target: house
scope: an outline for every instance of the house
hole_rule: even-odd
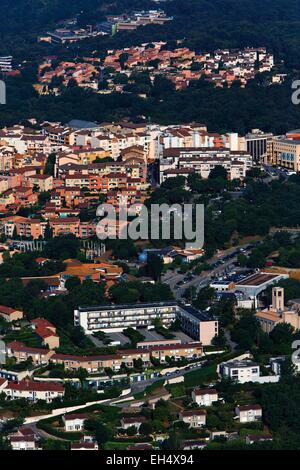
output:
[[[147,443],[136,443],[138,444],[131,445],[126,449],[129,450],[135,450],[139,451],[148,450],[152,450],[153,448],[151,444]]]
[[[260,366],[252,360],[252,356],[250,356],[248,352],[242,355],[226,362],[220,363],[217,367],[217,371],[220,376],[229,378],[234,381],[241,384],[249,382],[260,383],[278,383],[280,376],[278,375],[272,375],[272,374],[264,376],[260,375]]]
[[[249,445],[259,442],[273,441],[272,435],[268,433],[264,433],[266,434],[254,435],[247,435],[246,438],[246,444],[251,444]]]
[[[30,401],[36,402],[38,400],[43,400],[47,402],[47,403],[51,403],[54,398],[63,398],[65,392],[64,388],[61,384],[54,382],[41,382],[23,380],[19,382],[7,382],[7,384],[2,390],[6,395],[9,399],[15,399],[24,398]],[[1,379],[0,380],[0,391],[1,389]]]
[[[238,406],[235,408],[236,416],[240,423],[245,423],[259,421],[262,419],[262,409],[260,405],[257,405],[253,404],[255,405],[250,405]]]
[[[43,318],[37,318],[31,321],[31,325],[36,335],[40,337],[44,345],[49,347],[50,350],[52,350],[59,347],[60,341],[59,337],[56,333],[56,327],[47,320]]]
[[[194,449],[202,450],[206,447],[208,443],[204,440],[184,440],[182,444],[182,450],[196,450]]]
[[[138,431],[142,423],[146,422],[146,418],[142,416],[138,416],[134,417],[123,417],[121,420],[121,425],[122,429],[127,430],[128,428],[135,427],[137,430]]]
[[[71,414],[67,415],[64,415],[63,420],[65,427],[65,431],[67,432],[82,431],[84,428],[84,423],[87,417],[87,415],[83,414]]]
[[[77,443],[72,443],[71,446],[70,450],[73,451],[98,451],[99,449],[98,444],[94,442],[87,442],[81,441]]]
[[[192,391],[192,398],[193,402],[197,404],[199,406],[210,406],[219,399],[218,393],[215,389],[211,388],[201,389],[197,388]]]
[[[5,321],[10,322],[16,321],[17,320],[21,320],[23,317],[23,312],[17,309],[1,305],[0,308],[0,317],[2,317]]]
[[[9,358],[14,357],[18,363],[25,361],[31,358],[33,365],[48,364],[49,360],[53,353],[54,352],[47,349],[38,348],[34,348],[26,346],[23,342],[17,341],[12,341],[6,345],[6,353]]]
[[[237,381],[238,383],[255,382],[259,379],[260,373],[260,367],[256,363],[249,359],[242,360],[234,360],[224,363],[220,364],[220,372],[223,377],[228,377],[233,380]]]
[[[38,450],[38,436],[32,428],[28,427],[21,426],[16,432],[9,435],[9,439],[13,450]]]
[[[189,424],[189,427],[194,428],[198,428],[202,427],[206,425],[206,414],[207,414],[205,410],[187,410],[179,413],[179,417],[180,421],[185,422],[183,423]]]
[[[31,451],[36,450],[38,450],[37,445],[37,443],[34,437],[30,436],[12,436],[10,439],[10,443],[13,451],[14,450],[20,450],[22,451],[27,450]]]

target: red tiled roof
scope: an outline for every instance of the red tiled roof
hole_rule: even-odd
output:
[[[12,390],[21,391],[34,391],[39,392],[37,391],[46,392],[48,391],[53,392],[64,392],[64,387],[60,384],[56,382],[43,382],[27,381],[23,380],[20,382],[9,382],[7,388]]]

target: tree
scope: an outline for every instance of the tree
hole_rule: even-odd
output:
[[[155,281],[159,281],[161,279],[161,275],[163,270],[164,262],[163,264],[163,259],[159,256],[154,254],[150,254],[148,257],[146,268],[147,272]]]
[[[69,291],[76,289],[81,285],[81,281],[77,276],[73,276],[69,278],[68,278],[65,283],[65,288]]]
[[[48,221],[47,224],[45,228],[44,237],[45,240],[49,240],[52,239],[53,235],[53,230],[50,225]]]
[[[221,165],[217,165],[210,171],[209,178],[210,179],[215,179],[219,178],[226,179],[227,181],[228,175],[227,170]]]
[[[48,158],[45,167],[45,174],[49,175],[54,176],[54,171],[56,160],[56,155],[55,153],[51,153]]]
[[[150,422],[143,422],[140,427],[139,429],[139,433],[146,436],[149,435],[153,432],[153,427]]]

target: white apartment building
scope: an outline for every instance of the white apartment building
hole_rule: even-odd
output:
[[[169,177],[174,176],[173,171],[175,170],[183,172],[188,170],[200,175],[203,179],[207,179],[211,171],[217,166],[221,166],[227,171],[229,179],[236,179],[244,178],[247,172],[252,166],[252,158],[249,153],[242,151],[231,151],[227,149],[193,148],[186,149],[174,148],[165,150],[163,157],[160,161],[160,184]]]
[[[255,382],[259,381],[260,373],[260,366],[251,360],[247,359],[242,360],[234,360],[224,363],[220,364],[220,372],[223,377],[227,377],[239,383]]]
[[[87,308],[80,307],[74,311],[74,322],[75,326],[81,326],[84,330],[86,334],[92,334],[96,331],[120,332],[129,327],[150,327],[155,319],[160,319],[163,325],[169,325],[176,319],[177,303],[173,301],[168,302],[147,303],[132,305],[117,305],[86,307]]]
[[[193,402],[197,404],[199,406],[210,406],[219,399],[218,392],[214,389],[210,388],[204,389],[202,389],[197,388],[192,391],[192,398]]]

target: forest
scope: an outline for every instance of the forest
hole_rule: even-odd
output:
[[[11,54],[21,67],[21,76],[7,79],[7,105],[0,108],[0,126],[9,125],[34,117],[40,120],[48,119],[66,122],[74,118],[101,121],[119,120],[125,118],[136,121],[147,120],[162,123],[173,123],[197,121],[206,123],[211,131],[221,132],[234,130],[243,133],[254,127],[280,134],[299,125],[300,109],[291,103],[291,80],[298,78],[300,58],[300,12],[297,0],[290,1],[288,9],[284,0],[245,0],[241,2],[234,0],[218,0],[211,2],[204,0],[177,0],[165,3],[163,9],[175,19],[163,26],[150,25],[131,32],[122,32],[112,36],[99,37],[66,46],[44,44],[37,41],[38,35],[56,27],[59,21],[74,16],[78,17],[79,24],[93,24],[104,19],[105,14],[117,13],[155,6],[150,0],[138,1],[134,0],[116,1],[113,5],[106,2],[91,0],[61,1],[17,0],[12,4],[7,0],[2,0],[1,5],[7,14],[5,24],[0,25],[0,54]],[[181,92],[175,92],[170,83],[154,84],[146,100],[132,93],[101,95],[74,87],[66,88],[60,96],[38,96],[32,87],[36,80],[38,63],[46,56],[53,55],[61,59],[72,59],[92,54],[96,57],[103,57],[107,49],[122,47],[158,40],[166,40],[172,48],[176,39],[182,39],[184,44],[199,52],[215,50],[220,47],[266,46],[274,54],[277,69],[290,75],[284,85],[266,86],[259,77],[248,84],[244,90],[235,85],[229,89],[217,89],[202,80],[196,81],[187,89]]]

